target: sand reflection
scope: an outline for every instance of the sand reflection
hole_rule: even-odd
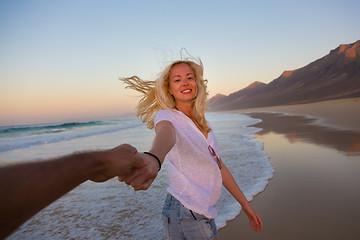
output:
[[[254,118],[262,119],[263,121],[251,126],[262,128],[263,130],[253,135],[264,135],[272,132],[275,133],[284,135],[290,143],[295,143],[301,141],[333,148],[339,151],[344,152],[348,155],[360,155],[360,131],[345,130],[341,130],[320,125],[314,122],[318,119],[301,116],[287,115],[279,113],[255,112],[246,114]]]

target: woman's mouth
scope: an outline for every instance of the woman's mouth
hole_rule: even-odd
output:
[[[186,89],[182,91],[181,92],[181,93],[186,94],[188,94],[192,92],[192,90],[190,89]]]

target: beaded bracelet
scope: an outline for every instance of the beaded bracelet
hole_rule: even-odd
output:
[[[155,158],[158,162],[159,166],[158,171],[162,170],[161,169],[161,163],[158,157],[155,155],[149,152],[143,152],[143,153],[151,156]]]

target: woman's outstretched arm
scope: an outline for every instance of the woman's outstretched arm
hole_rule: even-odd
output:
[[[147,154],[142,154],[143,158],[149,163],[145,167],[140,169],[136,169],[133,173],[129,175],[124,178],[119,178],[119,181],[125,181],[125,183],[132,186],[135,191],[140,190],[147,190],[157,176],[159,167],[159,164],[155,157]],[[159,158],[161,164],[163,163],[166,155],[172,148],[174,145],[176,140],[176,136],[175,129],[172,123],[168,121],[161,121],[156,125],[155,130],[156,135],[153,142],[150,152]]]

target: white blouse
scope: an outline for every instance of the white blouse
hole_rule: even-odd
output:
[[[161,110],[156,115],[154,121],[155,126],[162,121],[168,121],[172,123],[176,131],[176,142],[174,146],[166,156],[168,169],[168,174],[170,185],[166,190],[182,203],[187,208],[205,216],[211,219],[216,217],[217,213],[217,209],[215,205],[220,198],[222,187],[222,178],[221,173],[216,161],[210,153],[208,147],[210,145],[218,155],[219,152],[218,145],[212,130],[208,135],[208,139],[204,136],[191,119],[180,111],[174,110]]]

